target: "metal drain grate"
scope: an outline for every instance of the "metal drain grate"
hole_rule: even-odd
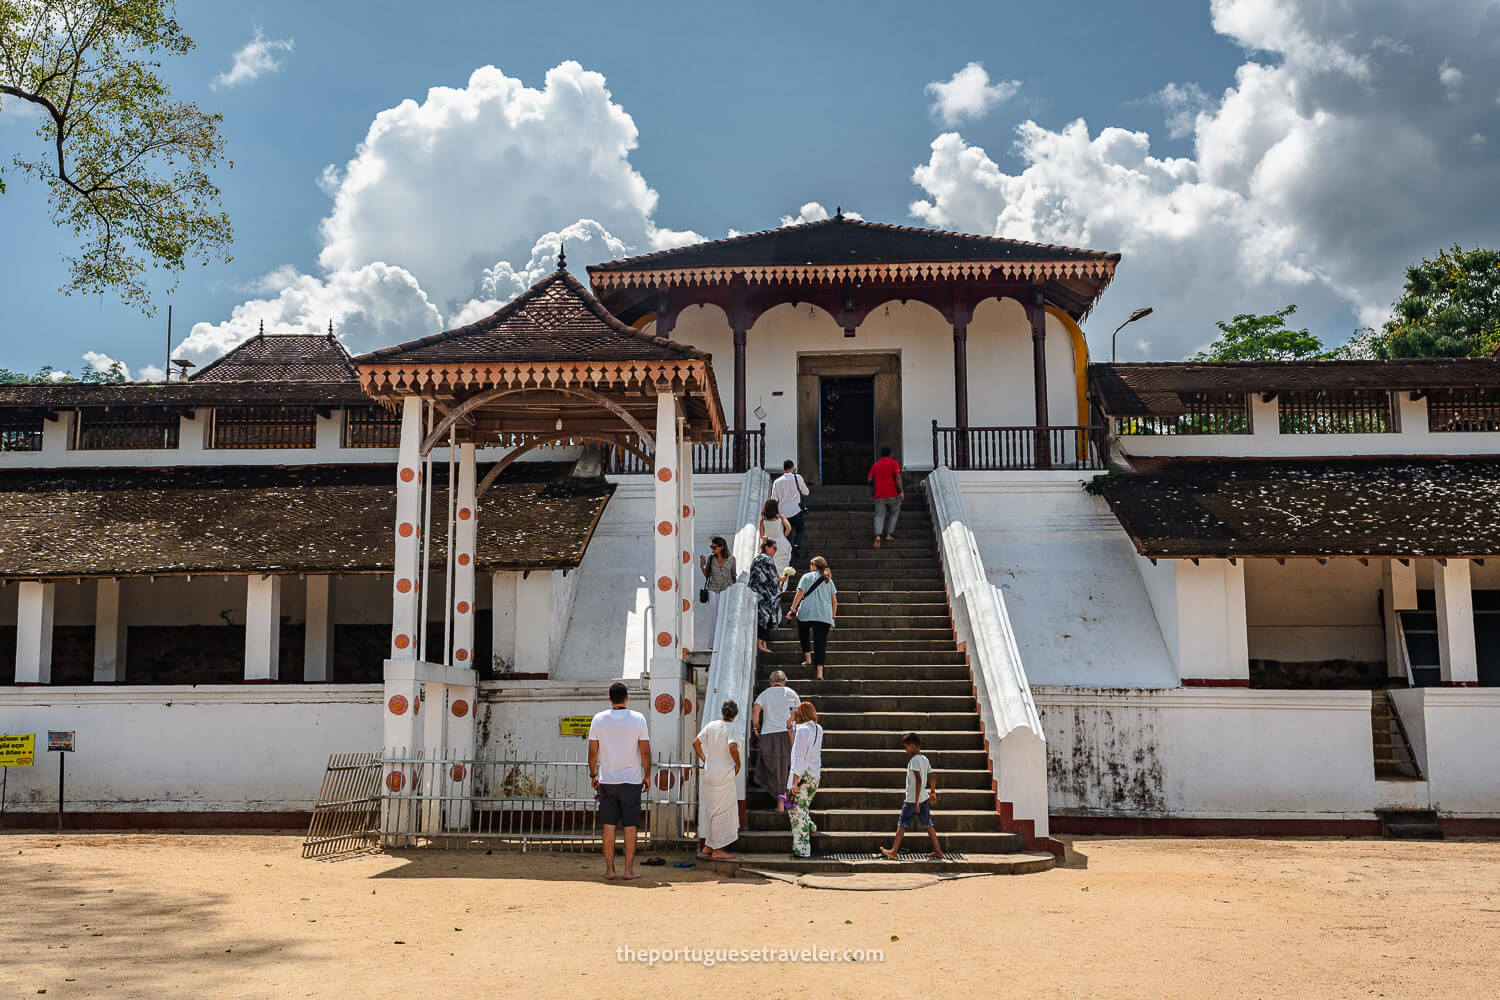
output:
[[[883,860],[883,856],[873,852],[865,853],[835,853],[815,856],[815,860],[829,860],[843,862],[858,861]],[[925,852],[904,850],[899,852],[896,858],[897,862],[914,862],[938,860],[926,858]],[[960,861],[968,860],[962,852],[948,851],[941,860]]]

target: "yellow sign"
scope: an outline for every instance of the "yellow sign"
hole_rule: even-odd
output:
[[[593,716],[589,715],[578,715],[576,716],[565,716],[560,718],[560,736],[572,736],[587,737]]]
[[[0,766],[34,766],[35,735],[29,734],[5,735],[0,733]]]

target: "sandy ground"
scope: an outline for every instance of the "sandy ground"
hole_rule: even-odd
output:
[[[724,996],[896,997],[1494,997],[1500,994],[1500,843],[1442,842],[1078,839],[1070,866],[1035,876],[970,878],[905,893],[822,891],[667,867],[634,884],[603,883],[597,856],[439,852],[364,856],[333,862],[303,861],[296,836],[0,834],[0,997],[330,997],[391,998],[690,996],[717,990]],[[884,961],[817,963],[632,964],[619,961],[620,948],[881,949]]]

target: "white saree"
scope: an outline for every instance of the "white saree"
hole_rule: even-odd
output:
[[[735,765],[730,753],[730,744],[739,745],[741,762],[745,759],[744,749],[734,724],[721,721],[713,721],[704,726],[698,735],[705,757],[700,779],[699,834],[708,850],[724,849],[738,838],[739,811],[735,777]]]

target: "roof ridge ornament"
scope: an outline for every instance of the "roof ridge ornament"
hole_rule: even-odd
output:
[[[558,260],[557,262],[558,270],[566,271],[567,267],[566,263],[565,248],[565,243],[560,239],[558,246]]]

